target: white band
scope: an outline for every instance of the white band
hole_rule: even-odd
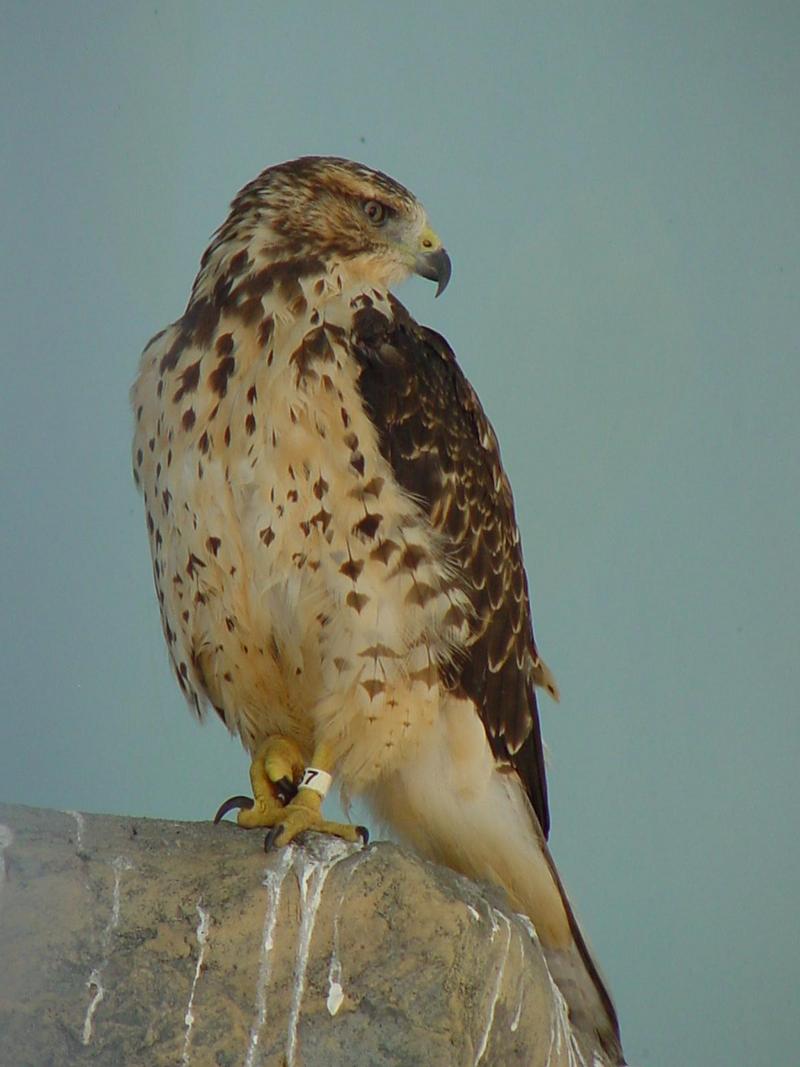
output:
[[[327,794],[332,783],[332,776],[323,770],[311,767],[307,767],[304,772],[303,776],[298,788],[305,788],[313,791],[324,798]]]

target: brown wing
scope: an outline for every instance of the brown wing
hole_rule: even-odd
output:
[[[474,390],[463,375],[449,346],[437,333],[419,326],[395,300],[393,321],[368,306],[356,313],[352,338],[360,370],[359,387],[380,437],[380,448],[402,487],[420,501],[435,528],[446,538],[453,556],[460,565],[475,611],[467,653],[450,667],[446,684],[471,698],[479,710],[494,756],[514,769],[520,777],[546,836],[549,828],[546,780],[534,683],[546,670],[537,655],[532,629],[528,592],[510,484],[502,467],[497,440]]]

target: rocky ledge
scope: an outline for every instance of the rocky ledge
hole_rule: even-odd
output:
[[[259,837],[232,826],[93,815],[0,805],[0,1064],[4,1067],[83,1065],[183,1067],[564,1067],[582,1062],[571,1035],[563,1001],[552,982],[530,922],[510,911],[500,895],[386,842],[361,848],[315,835],[267,857]]]

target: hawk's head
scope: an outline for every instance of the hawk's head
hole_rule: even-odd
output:
[[[241,190],[232,204],[231,216],[219,234],[224,239],[232,227],[240,234],[244,228],[251,239],[264,237],[271,259],[284,261],[312,257],[342,264],[350,278],[388,287],[415,273],[438,282],[437,295],[443,291],[450,277],[450,260],[438,236],[429,225],[424,208],[408,190],[388,176],[363,165],[340,158],[307,156],[268,168]]]

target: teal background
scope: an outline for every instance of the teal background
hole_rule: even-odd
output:
[[[554,852],[615,992],[630,1063],[655,1067],[746,1064],[793,1067],[800,1056],[798,617],[800,610],[800,344],[800,8],[794,3],[380,4],[0,3],[0,127],[2,575],[0,798],[62,808],[200,819],[247,782],[245,755],[216,722],[194,725],[166,668],[140,504],[130,477],[128,391],[144,341],[182,312],[200,255],[235,191],[267,164],[305,153],[337,153],[375,165],[405,183],[424,201],[454,260],[454,278],[442,300],[416,278],[400,294],[414,314],[447,336],[495,423],[517,499],[540,646],[562,685],[562,705],[543,704],[543,727],[549,747]]]

